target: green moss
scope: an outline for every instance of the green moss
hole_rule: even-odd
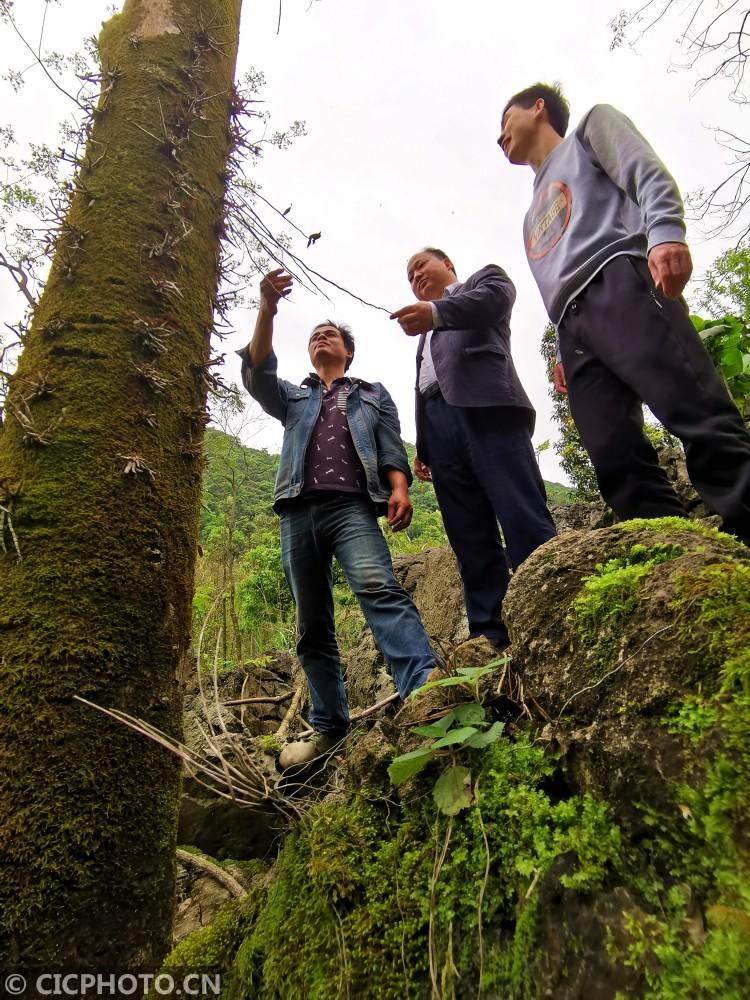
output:
[[[670,715],[667,721],[672,732],[686,736],[696,748],[697,765],[689,783],[683,783],[676,791],[689,810],[696,840],[685,863],[703,871],[706,879],[722,894],[719,898],[731,906],[738,902],[750,909],[750,864],[745,827],[750,808],[750,563],[728,562],[708,567],[696,575],[678,580],[678,597],[674,604],[683,638],[697,637],[695,653],[699,654],[715,677],[703,692],[690,695]]]
[[[220,907],[211,924],[193,933],[174,948],[159,971],[163,974],[172,974],[175,980],[187,971],[194,974],[213,974],[221,977],[222,994],[227,996],[227,991],[233,988],[231,968],[234,957],[244,938],[257,916],[259,897],[256,892],[240,898],[230,900]],[[151,991],[146,1000],[154,1000],[158,993]]]
[[[694,576],[686,576],[677,581],[678,596],[673,605],[680,618],[680,636],[689,642],[691,636],[697,633],[704,637],[702,651],[710,664],[721,669],[724,683],[739,672],[746,681],[749,671],[745,658],[750,647],[750,562],[726,561],[707,567]]]
[[[625,533],[645,530],[660,533],[670,533],[670,532],[695,534],[714,541],[719,540],[735,547],[744,548],[742,544],[733,536],[706,525],[698,520],[671,516],[650,519],[644,518],[637,518],[619,523],[614,526]]]
[[[655,565],[674,559],[683,554],[683,548],[678,545],[660,542],[652,546],[634,544],[622,555],[597,565],[595,573],[584,578],[582,591],[572,604],[572,612],[575,617],[579,633],[586,643],[599,645],[600,659],[611,652],[622,622],[632,614],[637,604],[641,581],[650,574]]]
[[[633,940],[627,961],[646,970],[649,997],[671,1000],[690,998],[740,998],[746,996],[750,967],[750,851],[746,830],[750,804],[750,564],[729,559],[676,579],[677,597],[673,603],[679,638],[692,646],[691,655],[701,658],[707,678],[702,690],[692,692],[670,710],[663,721],[671,733],[684,738],[687,748],[685,777],[672,785],[673,813],[667,815],[644,809],[644,823],[651,833],[641,841],[653,869],[647,884],[641,877],[638,888],[659,906],[642,926],[631,928]],[[696,923],[696,902],[706,915],[707,933],[702,943],[687,935],[687,927]]]
[[[684,930],[680,928],[680,919],[685,920],[684,911],[668,906],[663,918],[649,916],[637,923],[633,918],[626,921],[630,942],[625,954],[616,956],[624,960],[624,964],[643,971],[645,982],[643,1000],[745,1000],[750,973],[750,939],[743,920],[750,920],[747,914],[740,914],[740,919],[729,919],[716,926],[710,927],[701,946],[686,947]]]
[[[564,883],[566,891],[597,888],[620,864],[621,838],[604,805],[585,795],[555,803],[542,787],[555,771],[556,762],[525,740],[515,744],[505,740],[479,756],[479,803],[450,822],[434,814],[430,797],[396,807],[381,798],[369,802],[362,792],[353,793],[347,801],[315,808],[298,831],[287,838],[279,858],[276,878],[252,929],[238,949],[233,963],[231,996],[301,998],[312,1000],[347,995],[386,1000],[425,996],[430,984],[429,938],[433,940],[433,962],[438,978],[457,979],[465,996],[479,983],[479,900],[489,847],[490,868],[483,896],[483,988],[488,995],[532,999],[536,988],[526,969],[534,956],[537,889],[555,860],[564,854],[574,859]],[[435,861],[448,836],[448,848],[433,889]]]
[[[258,739],[258,742],[265,753],[276,754],[281,752],[283,748],[283,745],[276,735],[275,733],[261,735]]]
[[[505,739],[470,761],[478,778],[478,802],[450,821],[434,813],[429,777],[417,778],[406,802],[395,803],[371,783],[313,808],[282,848],[273,885],[222,953],[232,998],[311,1000],[348,995],[384,1000],[429,996],[431,959],[435,977],[462,998],[477,995],[480,980],[478,907],[482,901],[482,994],[510,1000],[529,1000],[563,991],[567,975],[590,951],[600,898],[616,932],[609,937],[610,982],[619,982],[622,995],[668,999],[741,997],[747,992],[750,921],[750,857],[746,827],[750,803],[750,563],[736,560],[733,547],[725,560],[681,576],[666,566],[676,590],[673,631],[706,676],[702,686],[675,703],[663,721],[677,741],[666,741],[664,761],[682,775],[658,795],[652,801],[627,802],[622,825],[614,821],[609,805],[589,795],[569,793],[559,779],[559,762],[522,735],[515,743]],[[585,582],[581,615],[599,642],[634,613],[646,573],[683,554],[679,544],[634,545],[626,535],[621,550]],[[549,930],[549,905],[561,914],[560,928]],[[684,763],[668,758],[673,744],[684,749]],[[551,960],[553,981],[545,982],[547,953],[561,952]],[[637,984],[634,994],[621,985],[628,976]],[[579,756],[579,778],[587,758]],[[625,909],[609,908],[621,898]]]

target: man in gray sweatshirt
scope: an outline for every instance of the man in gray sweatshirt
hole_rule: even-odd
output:
[[[642,401],[684,445],[689,476],[707,505],[722,516],[724,529],[750,544],[750,435],[694,329],[681,296],[692,270],[679,190],[661,160],[627,117],[608,105],[594,106],[566,139],[569,107],[559,88],[537,84],[511,97],[503,112],[499,145],[511,163],[531,166],[535,174],[533,202],[524,220],[524,238],[528,261],[558,336],[560,358],[553,377],[556,390],[569,393],[571,412],[593,464],[602,495],[621,519],[686,514],[658,461],[656,453],[643,432]]]

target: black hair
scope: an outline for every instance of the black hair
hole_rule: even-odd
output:
[[[570,113],[569,104],[563,93],[559,82],[551,85],[539,82],[519,92],[509,99],[503,110],[503,119],[510,106],[517,105],[526,109],[531,108],[539,98],[543,99],[550,124],[557,134],[564,138],[569,123]]]
[[[324,320],[316,325],[311,332],[310,339],[318,329],[325,327],[331,327],[336,329],[340,335],[347,351],[351,353],[351,357],[348,358],[345,367],[345,371],[348,370],[353,360],[355,349],[355,341],[351,329],[348,325],[330,320]]]
[[[438,248],[434,247],[423,247],[419,252],[428,254],[442,261],[446,261],[450,263],[454,274],[455,272],[455,267],[452,259],[445,252]]]

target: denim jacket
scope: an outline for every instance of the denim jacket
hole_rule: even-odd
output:
[[[278,510],[279,502],[297,497],[302,489],[305,454],[321,407],[322,383],[315,374],[296,385],[277,377],[277,358],[273,351],[258,365],[252,366],[246,349],[237,352],[242,360],[242,380],[249,393],[269,415],[281,421],[285,429],[274,493],[274,509]],[[379,514],[384,513],[391,490],[386,474],[391,468],[403,472],[411,486],[412,478],[406,453],[400,435],[400,426],[396,408],[389,393],[381,384],[352,378],[352,388],[347,397],[347,419],[353,443],[366,473],[367,491]]]

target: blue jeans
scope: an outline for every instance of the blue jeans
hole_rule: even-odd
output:
[[[402,698],[424,682],[437,661],[414,604],[394,577],[389,551],[368,498],[356,494],[303,498],[292,502],[280,512],[281,555],[285,574],[296,605],[298,636],[297,653],[309,684],[311,703],[310,723],[318,732],[339,733],[349,726],[348,707],[335,635],[332,584],[332,559],[335,555],[359,603],[376,642],[391,669],[399,693]]]

